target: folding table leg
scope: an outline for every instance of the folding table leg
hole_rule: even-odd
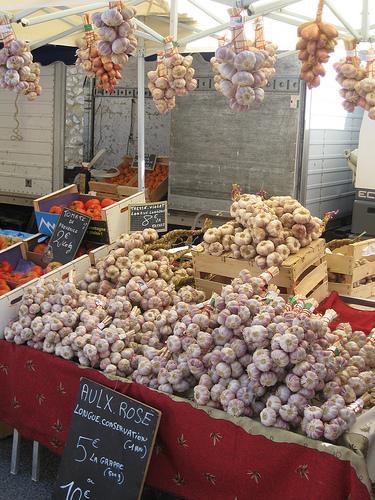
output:
[[[36,482],[39,481],[40,465],[40,443],[36,441],[33,441],[33,448],[32,469],[32,480]]]
[[[16,429],[14,429],[13,434],[12,454],[11,457],[11,469],[10,473],[15,475],[18,474],[19,461],[20,451],[20,435]]]

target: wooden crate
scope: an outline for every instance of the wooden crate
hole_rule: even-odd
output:
[[[375,295],[375,282],[371,282],[360,286],[353,286],[360,280],[375,274],[375,239],[370,239],[359,242],[350,244],[336,249],[326,255],[328,271],[341,274],[343,275],[343,282],[339,283],[328,281],[329,291],[335,291],[341,295],[346,295],[356,297],[368,298]],[[355,263],[361,258],[365,258],[370,262],[357,267]],[[373,252],[373,255],[367,255],[365,254]]]
[[[136,192],[130,196],[102,209],[101,214],[102,221],[92,220],[90,223],[85,235],[85,240],[97,243],[104,243],[106,244],[114,242],[121,233],[129,232],[129,225],[128,208],[129,204],[145,203],[145,194]],[[84,203],[93,197],[89,195],[83,195],[78,193],[77,186],[74,184],[41,198],[34,200],[34,208],[38,226],[38,230],[43,234],[52,234],[59,216],[48,212],[51,206],[64,204],[68,206],[73,200],[82,200]],[[100,201],[103,198],[97,197]]]
[[[5,294],[0,297],[0,339],[4,329],[8,324],[17,314],[17,307],[22,297],[25,288],[31,284],[36,284],[39,278],[35,278],[26,284],[18,287]],[[65,280],[69,275],[70,271],[75,271],[74,282],[78,282],[82,279],[84,274],[91,266],[89,255],[85,255],[78,258],[73,261],[58,268],[43,276],[54,280]]]
[[[89,181],[89,189],[96,192],[98,196],[102,196],[115,197],[119,199],[125,198],[133,195],[138,192],[138,188],[133,186],[139,178],[136,174],[125,186],[113,183],[108,183],[104,181],[104,179],[97,181]],[[146,202],[155,202],[160,200],[168,193],[168,178],[165,178],[151,193],[147,187],[144,191]],[[169,157],[159,156],[156,161],[163,164],[169,164]],[[130,164],[132,163],[134,157],[128,156],[124,156],[123,159]]]
[[[271,282],[276,284],[284,298],[292,294],[302,294],[308,297],[313,297],[320,302],[329,294],[328,289],[327,266],[325,254],[325,239],[318,239],[295,254],[290,255],[281,265],[280,272]],[[248,269],[253,276],[257,276],[263,272],[254,261],[248,261],[227,256],[214,257],[205,253],[202,248],[196,247],[196,251],[192,251],[196,287],[203,289],[208,297],[214,292],[220,293],[223,285],[230,283],[231,279],[237,277],[242,269]]]

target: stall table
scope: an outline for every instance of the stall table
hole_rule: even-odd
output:
[[[23,437],[37,441],[56,453],[62,455],[81,377],[86,377],[160,410],[162,417],[146,479],[148,485],[191,500],[235,500],[281,498],[291,500],[303,497],[336,500],[373,498],[363,450],[366,437],[349,434],[356,438],[348,447],[314,441],[296,433],[263,426],[259,421],[245,417],[234,419],[221,410],[199,406],[191,400],[165,394],[119,377],[109,376],[95,369],[85,368],[75,363],[23,345],[19,346],[0,339],[0,419],[16,428]]]

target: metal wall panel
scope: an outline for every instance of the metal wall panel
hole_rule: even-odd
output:
[[[63,164],[56,164],[56,159],[61,157],[64,147],[64,143],[60,141],[60,127],[64,128],[63,124],[64,118],[62,111],[64,104],[62,83],[63,77],[57,83],[56,78],[57,65],[61,76],[63,71],[63,63],[55,63],[48,66],[41,66],[41,76],[42,94],[33,101],[28,101],[25,96],[19,96],[16,100],[16,94],[12,92],[0,91],[0,177],[2,181],[0,189],[0,201],[10,203],[31,204],[32,200],[53,191],[53,169],[63,169]],[[55,108],[58,101],[59,110]],[[17,119],[19,124],[17,130]]]
[[[241,184],[243,192],[255,193],[263,189],[271,195],[277,194],[294,195],[296,187],[296,169],[297,143],[300,115],[299,108],[291,107],[291,94],[298,94],[298,62],[294,56],[280,59],[275,66],[279,78],[272,79],[263,102],[258,108],[251,108],[246,114],[236,113],[230,109],[228,100],[207,83],[214,75],[211,64],[205,61],[198,54],[194,59],[193,67],[199,83],[202,79],[206,84],[204,89],[200,86],[186,97],[176,99],[176,106],[172,111],[169,188],[168,200],[170,209],[204,212],[228,210],[230,203],[232,183]]]
[[[336,73],[331,64],[326,64],[327,73],[318,88],[308,91],[307,122],[308,131],[305,135],[305,140],[304,144],[305,152],[304,156],[307,167],[305,186],[305,197],[301,200],[314,215],[321,217],[328,211],[339,210],[340,216],[349,215],[352,211],[354,196],[353,175],[343,154],[344,149],[354,150],[358,147],[359,133],[363,112],[362,108],[356,108],[355,113],[347,113],[341,105],[342,99],[339,95],[340,86],[335,80]],[[335,53],[336,59],[341,55]]]

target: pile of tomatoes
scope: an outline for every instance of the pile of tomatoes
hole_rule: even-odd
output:
[[[130,180],[137,175],[137,169],[132,168],[130,164],[128,162],[124,161],[124,162],[120,164],[117,168],[119,171],[119,175],[110,178],[106,178],[105,181],[107,183],[120,185],[124,186],[127,185]]]
[[[158,162],[155,166],[154,170],[145,170],[145,187],[151,192],[159,186],[162,182],[162,181],[168,177],[169,169],[168,165],[163,165]],[[136,181],[132,184],[134,187],[138,187],[138,181]]]
[[[94,220],[101,220],[101,210],[117,202],[112,199],[106,197],[101,201],[97,198],[92,198],[85,203],[80,200],[75,200],[67,207],[85,215],[89,216]],[[66,207],[66,205],[58,205],[50,207],[49,213],[60,214],[63,207]]]
[[[44,271],[41,266],[35,265],[26,273],[14,272],[10,263],[6,261],[0,261],[0,295],[3,295],[11,290],[9,283],[15,283],[19,286],[24,284],[49,272],[63,265],[58,262],[52,262],[48,264]]]
[[[169,169],[168,165],[157,162],[155,166],[154,170],[145,170],[145,187],[151,192],[159,185],[160,185],[162,181],[168,177]],[[128,162],[125,161],[117,167],[120,172],[121,173],[117,176],[105,179],[106,183],[121,185],[127,185],[137,174],[137,169],[132,168]],[[136,180],[130,185],[133,187],[138,187],[138,181]]]

